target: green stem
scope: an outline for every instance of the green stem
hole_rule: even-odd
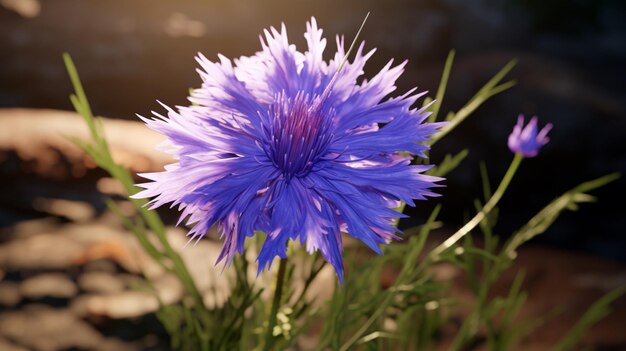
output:
[[[204,309],[204,303],[203,298],[196,285],[182,258],[174,249],[170,244],[167,238],[164,225],[159,216],[153,211],[147,209],[144,207],[146,200],[131,199],[136,209],[141,215],[147,225],[153,232],[161,244],[164,251],[164,255],[170,260],[173,266],[172,268],[187,290],[192,296],[197,307],[202,310]],[[132,176],[127,169],[114,162],[108,150],[102,150],[103,154],[107,157],[109,161],[98,165],[105,169],[122,184],[129,196],[133,195],[137,192],[137,188],[134,184]],[[145,244],[144,248],[148,249]]]
[[[459,240],[479,224],[490,212],[497,204],[502,197],[505,191],[512,179],[523,158],[522,154],[516,154],[506,173],[496,191],[480,212],[471,220],[443,243],[432,251],[426,259],[421,262],[415,271],[420,271],[432,260],[436,260],[440,254]],[[386,297],[376,310],[354,335],[340,348],[340,351],[346,351],[352,347],[359,339],[380,316],[393,300],[394,294],[390,293]],[[403,274],[396,280],[396,284],[399,284]],[[393,287],[389,290],[393,291]]]
[[[427,235],[441,208],[441,205],[437,205],[424,225],[421,230],[415,241],[413,239],[409,242],[412,246],[408,254],[403,267],[393,286],[388,289],[388,293],[384,299],[364,324],[362,324],[358,331],[338,350],[342,351],[346,351],[352,348],[371,326],[391,304],[396,295],[395,294],[396,289],[405,283],[406,279],[410,277],[413,264],[417,259],[425,244]],[[416,268],[418,270],[423,266],[421,265]]]
[[[514,158],[509,167],[505,175],[501,181],[496,191],[485,205],[480,212],[479,212],[468,222],[461,228],[441,244],[432,251],[431,251],[430,256],[435,260],[439,259],[439,255],[449,248],[461,239],[477,226],[495,207],[502,197],[510,183],[520,164],[524,157],[520,154],[516,153]]]
[[[287,262],[287,259],[281,259],[280,261],[273,301],[271,308],[269,319],[268,328],[266,334],[266,338],[264,348],[264,350],[270,350],[273,343],[273,330],[276,324],[278,309],[279,308],[282,295]]]

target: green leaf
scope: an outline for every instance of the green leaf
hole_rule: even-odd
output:
[[[515,85],[515,81],[508,81],[501,84],[500,83],[505,76],[513,69],[517,62],[516,60],[511,60],[472,97],[460,110],[446,118],[450,123],[441,129],[439,133],[435,134],[429,143],[431,146],[444,137],[453,130],[487,100],[491,97],[508,89]]]
[[[563,351],[573,349],[583,336],[587,330],[609,314],[611,311],[609,306],[626,292],[626,285],[615,289],[606,294],[590,306],[590,307],[576,324],[557,344],[553,349],[555,351]]]
[[[428,170],[426,174],[439,177],[443,177],[444,176],[458,167],[461,162],[467,157],[469,153],[469,149],[464,149],[455,155],[447,154],[441,162],[436,166]]]
[[[454,59],[455,51],[451,50],[448,55],[445,64],[444,68],[440,82],[435,99],[435,103],[431,105],[430,110],[432,113],[428,118],[428,123],[436,122],[445,93],[450,73]]]
[[[544,233],[565,209],[573,210],[577,209],[577,203],[593,201],[594,197],[583,193],[598,188],[618,179],[620,175],[616,172],[581,184],[554,200],[532,218],[509,239],[505,245],[503,252],[507,257],[512,258],[516,257],[516,250],[524,243],[538,235]]]

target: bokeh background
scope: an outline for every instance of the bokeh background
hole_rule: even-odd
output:
[[[400,93],[414,86],[435,93],[448,50],[456,49],[456,58],[441,112],[459,109],[485,82],[512,58],[520,61],[508,77],[517,81],[517,86],[486,102],[473,116],[436,146],[431,155],[434,162],[468,147],[470,153],[466,160],[447,180],[440,199],[444,209],[442,217],[451,228],[460,224],[473,209],[473,198],[482,195],[478,163],[485,160],[494,187],[512,158],[505,141],[519,113],[539,116],[542,123],[554,123],[551,140],[538,157],[524,162],[502,204],[497,233],[507,237],[554,197],[584,181],[615,171],[626,172],[626,2],[619,0],[523,0],[329,1],[282,1],[206,0],[202,1],[100,0],[0,0],[0,118],[0,152],[0,225],[4,231],[0,242],[9,245],[20,223],[55,216],[64,221],[72,221],[41,199],[60,199],[89,204],[95,218],[106,209],[95,182],[104,174],[95,170],[56,173],[57,167],[72,169],[72,161],[61,155],[41,168],[42,154],[29,158],[21,148],[46,136],[29,132],[29,126],[36,130],[45,116],[28,122],[28,113],[21,114],[19,131],[9,118],[13,107],[72,110],[68,95],[72,91],[60,54],[69,52],[76,63],[95,114],[135,122],[136,114],[149,115],[151,110],[162,111],[156,100],[172,105],[185,105],[188,89],[200,85],[193,57],[198,51],[213,59],[219,52],[230,58],[252,54],[260,48],[258,37],[264,27],[286,25],[292,42],[303,49],[305,22],[314,15],[328,40],[327,53],[334,49],[334,35],[342,33],[351,40],[367,11],[372,13],[361,36],[368,48],[379,48],[366,69],[366,77],[381,68],[391,58],[410,61],[397,86]],[[563,215],[548,232],[530,243],[557,252],[567,251],[574,260],[580,255],[609,262],[619,281],[626,281],[626,260],[625,209],[626,180],[621,179],[594,193],[600,202]],[[401,224],[405,227],[423,222],[432,202],[411,210],[412,219]],[[6,268],[9,280],[20,280],[23,274]],[[7,136],[18,135],[24,143],[19,144]],[[141,145],[141,138],[130,142]]]

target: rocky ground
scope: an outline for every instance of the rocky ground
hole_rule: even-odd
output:
[[[0,149],[3,160],[0,167],[2,181],[1,214],[12,223],[3,229],[0,238],[0,350],[167,350],[167,337],[152,313],[158,306],[157,297],[141,288],[141,273],[150,276],[163,302],[176,302],[183,290],[175,278],[167,274],[144,253],[114,215],[104,210],[101,193],[115,196],[120,190],[114,181],[95,169],[93,163],[66,139],[68,135],[85,139],[86,130],[75,113],[50,110],[0,109]],[[568,330],[594,300],[611,289],[626,283],[626,266],[596,257],[537,246],[522,249],[515,266],[503,280],[499,290],[506,292],[516,270],[524,269],[529,300],[521,318],[536,318],[559,305],[561,312],[524,342],[520,350],[544,350]],[[161,139],[139,123],[106,119],[103,125],[117,159],[136,171],[157,170],[168,160],[152,149]],[[219,242],[207,239],[182,249],[186,241],[183,230],[171,228],[168,233],[172,246],[179,247],[210,307],[222,302],[229,294],[227,280],[212,266],[219,248]],[[593,350],[626,350],[626,335],[622,332],[626,317],[626,297],[615,302],[615,312],[589,331],[584,340],[584,346]],[[441,265],[436,268],[439,279],[462,282],[461,273],[450,266]],[[317,291],[328,291],[332,281],[332,271],[318,283]],[[457,288],[455,295],[466,297],[466,292]],[[116,197],[124,209],[124,198]]]

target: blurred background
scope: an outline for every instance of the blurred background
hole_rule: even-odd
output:
[[[200,51],[213,60],[219,52],[230,58],[251,54],[260,49],[258,35],[265,28],[286,23],[291,41],[304,51],[305,22],[314,15],[329,41],[326,58],[333,51],[335,34],[345,34],[351,40],[368,10],[372,13],[361,37],[369,48],[379,48],[365,70],[369,77],[391,58],[410,61],[398,84],[398,93],[416,86],[435,94],[448,50],[456,49],[456,58],[441,111],[458,110],[484,83],[512,58],[520,61],[509,77],[517,81],[517,86],[486,102],[473,116],[436,146],[431,155],[434,162],[468,147],[469,156],[446,182],[442,197],[411,210],[411,220],[402,223],[403,227],[422,223],[434,203],[444,203],[441,219],[452,229],[473,212],[473,199],[482,195],[479,162],[485,160],[494,188],[512,159],[505,142],[519,113],[539,116],[541,123],[554,123],[551,140],[537,158],[525,160],[502,204],[497,232],[506,238],[553,198],[584,181],[617,171],[626,174],[626,2],[619,0],[523,0],[329,1],[280,1],[206,0],[202,1],[98,0],[0,0],[0,228],[0,348],[67,349],[71,348],[158,349],[166,345],[153,317],[142,310],[133,315],[88,316],[93,340],[115,336],[113,344],[74,341],[48,348],[22,337],[14,325],[28,326],[31,317],[41,321],[49,313],[60,313],[41,306],[70,306],[71,311],[81,310],[73,303],[77,297],[115,285],[128,286],[133,277],[119,278],[119,272],[132,272],[120,257],[120,248],[106,241],[105,232],[114,225],[105,210],[103,193],[116,194],[116,187],[66,140],[65,135],[86,135],[77,116],[56,110],[73,110],[67,95],[73,92],[60,55],[69,51],[76,64],[95,114],[113,118],[105,124],[118,156],[135,171],[158,170],[168,160],[151,149],[159,139],[140,125],[135,114],[149,115],[151,110],[163,112],[156,99],[168,105],[185,105],[188,89],[200,85],[193,56]],[[626,181],[622,179],[594,193],[600,201],[563,215],[549,231],[529,244],[536,248],[525,262],[539,270],[554,260],[560,268],[550,274],[583,274],[582,285],[596,289],[586,294],[562,293],[583,305],[610,287],[626,282],[626,221],[624,200]],[[616,333],[598,337],[608,349],[626,349],[625,337]],[[57,296],[44,287],[66,286],[65,293]],[[81,318],[52,316],[52,322],[66,317],[79,324],[87,318],[79,314]],[[67,242],[49,237],[40,240],[41,234],[64,236]],[[68,225],[74,225],[77,235],[67,235]],[[97,273],[87,284],[83,273]],[[625,320],[613,319],[614,330]],[[43,275],[47,280],[24,283]],[[58,332],[53,322],[48,337]],[[37,282],[44,290],[32,292]],[[583,271],[591,266],[594,270],[590,276]],[[95,236],[106,242],[91,242]],[[163,213],[171,221],[175,216]],[[27,316],[14,314],[27,311]]]

